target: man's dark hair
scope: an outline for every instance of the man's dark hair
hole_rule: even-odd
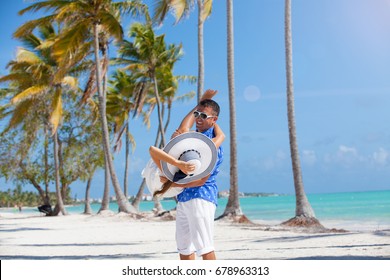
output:
[[[199,106],[208,107],[212,108],[213,112],[217,115],[215,116],[219,116],[220,110],[220,105],[219,107],[218,103],[211,99],[203,99],[199,104]]]

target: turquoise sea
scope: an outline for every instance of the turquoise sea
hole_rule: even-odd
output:
[[[308,198],[317,218],[321,221],[324,220],[346,222],[369,222],[373,224],[384,225],[390,225],[390,189],[383,191],[350,192],[338,193],[316,194],[309,194]],[[275,195],[277,196],[257,197],[244,197],[240,198],[240,205],[245,215],[252,220],[270,221],[281,222],[293,217],[295,213],[295,195]],[[82,213],[84,210],[84,205],[66,206],[69,213]],[[220,198],[216,216],[218,216],[223,213],[227,202],[227,198]],[[140,205],[140,211],[151,211],[153,208],[153,202],[149,201],[143,201]],[[165,210],[169,210],[175,208],[175,202],[172,200],[165,200],[161,202]],[[92,209],[95,213],[100,209],[100,204],[92,204]],[[118,208],[116,203],[110,203],[110,209],[116,212]],[[35,209],[26,209],[22,212],[29,211],[38,211]]]

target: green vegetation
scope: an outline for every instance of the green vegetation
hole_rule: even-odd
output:
[[[0,132],[0,176],[5,178],[7,182],[18,187],[14,190],[1,191],[1,207],[17,205],[34,206],[45,204],[56,206],[52,215],[67,214],[63,205],[70,202],[70,185],[77,180],[90,183],[97,169],[105,169],[106,181],[103,196],[102,210],[108,204],[110,180],[114,189],[120,212],[137,212],[127,199],[127,181],[120,185],[113,165],[114,149],[119,151],[123,140],[125,140],[126,166],[129,159],[129,145],[135,147],[136,141],[131,133],[130,118],[142,115],[146,128],[150,125],[152,112],[157,108],[159,125],[155,145],[165,145],[165,132],[169,123],[173,102],[195,96],[192,92],[180,97],[176,96],[180,82],[187,81],[193,84],[196,80],[193,76],[174,75],[174,66],[182,55],[182,45],[166,44],[164,34],[156,35],[147,6],[142,1],[78,0],[63,2],[47,0],[33,3],[19,12],[20,16],[26,13],[44,12],[43,17],[25,22],[14,32],[14,36],[20,43],[16,57],[8,63],[8,73],[0,78],[0,119],[6,124]],[[132,24],[126,37],[121,22],[123,15],[140,21]],[[109,61],[108,48],[113,44],[118,46],[117,57]],[[38,193],[23,192],[21,187],[28,184],[35,187]],[[128,171],[126,167],[125,179]]]
[[[22,188],[19,184],[14,190],[9,189],[6,191],[0,191],[0,208],[21,207],[19,208],[28,207],[36,207],[42,204],[41,197],[35,192],[29,191],[22,191]],[[73,204],[74,200],[70,196],[70,190],[69,188],[64,200],[65,204]],[[56,193],[51,191],[48,195],[51,201],[56,202]]]

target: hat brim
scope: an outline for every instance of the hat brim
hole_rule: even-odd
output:
[[[146,185],[151,195],[153,195],[156,191],[161,190],[162,186],[162,184],[160,181],[160,174],[159,170],[157,166],[153,161],[151,158],[143,170],[141,174],[144,179],[145,179]],[[172,187],[162,195],[160,196],[165,197],[174,197],[181,193],[183,190],[183,188],[177,187]]]
[[[186,184],[203,178],[207,176],[211,173],[215,166],[217,159],[217,149],[215,145],[212,140],[203,134],[198,132],[189,132],[181,134],[174,138],[167,144],[163,150],[178,160],[182,153],[191,149],[197,151],[200,155],[200,159],[201,165],[199,169],[193,174],[180,179],[174,182],[180,184]],[[175,175],[180,169],[176,167],[163,161],[161,161],[162,170],[166,177],[172,182]]]

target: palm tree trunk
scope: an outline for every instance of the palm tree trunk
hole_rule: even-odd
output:
[[[233,216],[237,216],[242,215],[242,211],[239,204],[238,183],[237,161],[236,128],[236,117],[235,96],[234,73],[234,43],[233,20],[233,0],[227,0],[227,28],[228,34],[227,38],[228,42],[227,41],[228,78],[229,94],[230,136],[230,188],[228,201],[223,215],[219,218],[230,215]]]
[[[162,114],[161,103],[158,88],[158,84],[157,79],[155,73],[153,73],[152,76],[153,81],[156,100],[158,112],[159,124],[159,129],[161,136],[162,146],[165,146],[165,136],[163,122]]]
[[[62,199],[64,204],[66,204],[68,196],[67,193],[68,193],[68,189],[69,185],[65,183],[66,184],[62,184],[61,189],[61,193]]]
[[[56,191],[57,203],[54,211],[54,215],[58,215],[60,211],[63,215],[67,215],[67,212],[64,206],[62,197],[61,193],[60,182],[59,158],[58,139],[58,135],[57,131],[56,131],[53,136],[54,140],[54,153],[55,173],[55,179]]]
[[[293,77],[292,52],[291,14],[291,0],[285,0],[285,39],[286,61],[287,98],[288,124],[289,132],[290,148],[294,181],[294,185],[296,197],[296,218],[300,220],[297,224],[294,218],[282,224],[291,225],[308,225],[299,218],[307,218],[315,223],[316,223],[315,214],[305,194],[304,189],[297,142],[295,118],[294,98]],[[308,223],[312,226],[312,222]]]
[[[145,178],[143,178],[143,179],[140,186],[136,196],[132,203],[133,206],[137,208],[135,209],[139,209],[139,205],[143,195],[146,182]],[[158,130],[157,133],[154,145],[156,148],[159,142],[160,130]],[[155,201],[154,199],[155,207],[157,209],[161,209],[163,208],[161,204],[160,200]],[[169,118],[170,112],[170,110],[168,114],[168,119],[166,124],[165,125],[164,132],[166,132],[166,131],[170,117]],[[159,147],[163,147],[161,143],[163,141],[160,141],[160,143]]]
[[[143,179],[140,186],[136,196],[132,203],[133,206],[136,207],[137,211],[139,209],[139,205],[143,195],[146,182],[145,178],[143,178]],[[163,208],[161,203],[159,199],[153,199],[154,203],[154,208],[158,209],[159,212],[163,211]],[[158,129],[154,145],[155,146],[157,147],[161,133],[160,129],[159,131]],[[159,147],[162,147],[162,140],[160,140],[160,144]]]
[[[204,37],[203,32],[204,20],[202,19],[203,11],[203,0],[198,0],[198,70],[197,91],[197,103],[201,102],[200,101],[201,95],[203,94],[204,84]]]
[[[140,186],[138,191],[132,203],[132,204],[139,212],[139,205],[143,195],[146,182],[145,178],[143,178],[143,179]]]
[[[167,107],[167,117],[166,122],[164,128],[164,132],[166,133],[168,127],[170,122],[171,116],[172,106],[172,102],[168,102]]]
[[[45,171],[44,175],[45,191],[45,205],[49,205],[50,204],[49,193],[49,175],[48,177],[49,171],[48,157],[49,149],[49,143],[48,126],[46,123],[44,126],[45,141],[44,139],[44,157]]]
[[[103,147],[108,164],[111,176],[112,182],[120,212],[132,213],[136,213],[136,208],[132,207],[127,199],[124,195],[121,189],[118,178],[117,178],[110,150],[109,140],[109,136],[107,120],[106,115],[106,107],[104,95],[102,87],[102,83],[100,65],[99,48],[98,29],[98,25],[97,23],[93,25],[94,31],[94,50],[95,54],[96,74],[97,86],[98,90],[99,108],[101,123],[102,127],[103,141]]]
[[[110,194],[110,174],[108,164],[108,162],[105,156],[104,157],[104,164],[105,162],[104,169],[104,189],[102,201],[101,206],[98,212],[99,213],[101,213],[101,211],[108,210],[109,210]],[[104,75],[103,86],[103,93],[106,97],[106,95],[107,75],[108,74]]]
[[[129,134],[129,122],[127,122],[127,125],[125,129],[125,137],[126,141],[125,146],[125,162],[124,181],[124,193],[125,197],[128,197],[128,183],[129,157],[129,148],[130,144],[129,137],[128,132]]]
[[[110,176],[108,164],[106,158],[104,159],[105,165],[104,172],[105,170],[104,177],[105,177],[104,184],[104,191],[101,206],[98,212],[98,213],[102,212],[100,211],[109,210],[109,205],[110,197],[109,199],[110,191]]]
[[[28,179],[31,184],[36,188],[39,194],[40,198],[41,198],[44,205],[51,205],[50,200],[50,199],[49,195],[45,193],[45,192],[41,187],[36,181],[35,179],[30,177],[27,175],[25,175]]]
[[[84,214],[92,214],[92,211],[90,203],[90,189],[93,175],[88,179],[87,183],[85,197],[85,205]]]

